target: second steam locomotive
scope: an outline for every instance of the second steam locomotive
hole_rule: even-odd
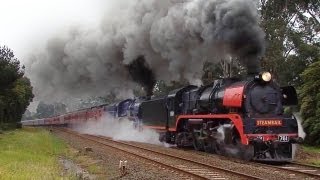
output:
[[[301,138],[298,135],[298,127],[297,120],[291,114],[287,115],[284,112],[284,106],[297,105],[297,97],[295,89],[291,86],[284,87],[280,87],[273,81],[270,72],[265,72],[258,75],[248,77],[245,79],[235,78],[217,79],[210,85],[199,87],[190,85],[172,91],[167,95],[163,97],[128,99],[115,104],[97,107],[100,115],[102,111],[120,119],[125,117],[133,121],[136,126],[140,126],[144,128],[152,128],[160,131],[160,140],[171,144],[175,144],[179,147],[193,146],[195,149],[220,154],[236,154],[242,158],[263,161],[291,161],[293,156],[292,144],[301,142]],[[71,115],[71,117],[80,118],[90,120],[82,113],[84,117]],[[59,120],[60,124],[69,122]],[[30,125],[30,122],[24,122],[25,125]],[[72,120],[73,124],[77,120]]]

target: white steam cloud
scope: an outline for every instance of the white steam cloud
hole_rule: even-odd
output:
[[[296,119],[297,119],[298,129],[298,133],[299,137],[303,138],[304,139],[306,135],[305,131],[304,130],[302,125],[302,121],[303,121],[301,116],[300,113],[296,112],[294,113],[293,114]]]
[[[39,52],[34,52],[26,66],[27,73],[31,80],[36,95],[42,99],[63,98],[67,96],[89,96],[93,94],[97,96],[107,94],[111,92],[118,94],[119,89],[127,89],[120,95],[133,94],[131,90],[137,87],[136,82],[150,83],[145,87],[152,87],[153,80],[147,81],[141,80],[141,78],[150,78],[144,74],[144,69],[137,71],[129,71],[127,66],[133,63],[137,58],[142,57],[146,68],[151,70],[151,75],[158,79],[168,81],[186,79],[192,84],[198,84],[202,74],[203,61],[219,62],[222,57],[230,56],[237,58],[246,66],[249,73],[259,72],[260,66],[259,58],[264,54],[264,34],[259,25],[259,16],[255,2],[251,0],[131,0],[129,1],[110,1],[111,9],[106,15],[100,26],[87,28],[81,27],[76,27],[49,40],[45,49]],[[142,73],[137,76],[131,73]]]
[[[299,112],[294,112],[293,114],[297,121],[298,127],[298,132],[299,138],[300,136],[303,140],[306,136],[306,134],[304,130],[302,125],[302,121],[303,121],[301,116]],[[292,158],[294,159],[296,155],[298,148],[299,145],[297,144],[292,144]]]
[[[100,135],[108,137],[110,137],[115,140],[132,141],[141,142],[160,145],[161,144],[159,140],[159,134],[156,132],[150,129],[143,129],[143,131],[139,131],[139,130],[133,127],[133,122],[127,119],[122,119],[120,120],[107,115],[105,115],[96,121],[89,121],[74,128],[78,131],[82,133],[96,135]]]

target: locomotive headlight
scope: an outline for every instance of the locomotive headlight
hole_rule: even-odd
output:
[[[261,79],[266,82],[267,82],[271,81],[272,77],[271,73],[269,72],[263,72],[261,75]]]

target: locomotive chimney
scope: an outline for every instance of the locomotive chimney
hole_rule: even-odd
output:
[[[249,76],[254,75],[255,75],[259,74],[261,70],[260,67],[261,66],[251,65],[251,64],[247,66],[247,73]]]
[[[247,75],[249,76],[253,76],[259,74],[261,70],[261,66],[259,58],[255,57],[251,57],[253,58],[248,58],[246,65],[247,67]]]

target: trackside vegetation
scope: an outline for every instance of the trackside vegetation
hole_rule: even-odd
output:
[[[319,74],[320,68],[320,61],[311,64],[302,74],[302,78],[304,82],[304,83],[301,87],[300,91],[301,107],[302,117],[304,118],[303,125],[307,134],[306,142],[310,145],[319,145],[320,143],[320,90],[319,92],[320,84]]]
[[[307,156],[305,157],[304,157],[302,161],[308,164],[314,165],[320,167],[320,147],[318,146],[311,146],[306,145],[302,146],[302,149],[304,153]]]
[[[68,149],[66,144],[61,140],[52,135],[47,131],[42,129],[32,128],[24,128],[14,131],[10,131],[0,135],[0,179],[57,179],[72,178],[70,177],[62,176],[62,167],[59,162],[59,156],[66,154]]]
[[[15,57],[12,50],[5,46],[1,47],[0,45],[0,130],[4,129],[5,130],[15,128],[18,124],[18,126],[24,112],[29,105],[33,98],[32,87],[29,79],[24,76],[24,66],[20,66],[20,61]]]

